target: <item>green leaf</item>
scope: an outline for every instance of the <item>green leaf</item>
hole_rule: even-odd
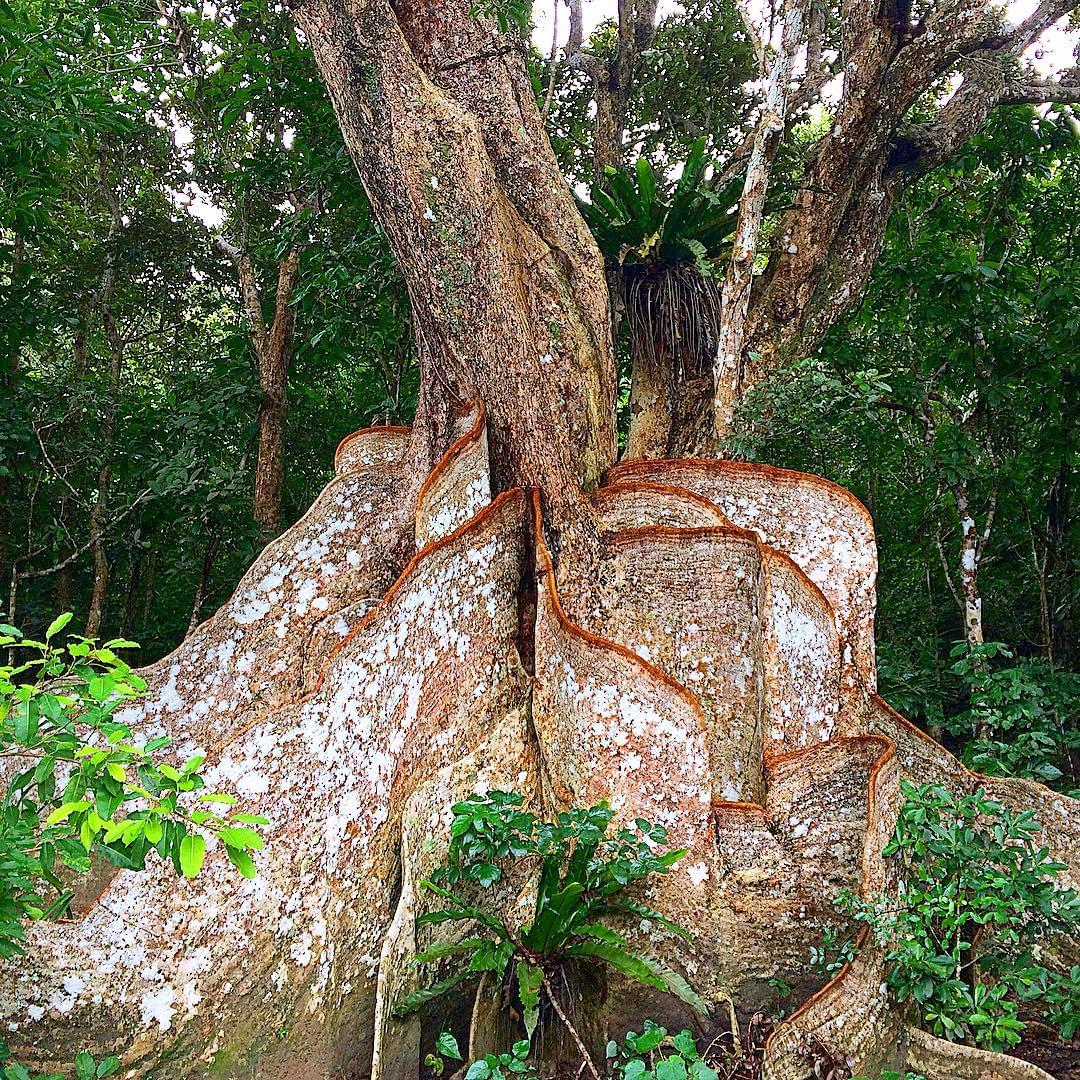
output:
[[[252,850],[260,850],[264,848],[265,843],[262,837],[252,829],[241,826],[228,826],[220,830],[218,835],[223,842],[231,847]]]
[[[239,871],[246,878],[251,879],[255,877],[256,871],[255,865],[253,859],[245,850],[226,845],[226,854],[230,861]]]
[[[443,942],[437,943],[415,956],[415,963],[429,963],[440,958],[462,952],[473,951],[484,943],[484,939],[477,937],[471,937],[455,942]]]
[[[457,1060],[463,1060],[456,1038],[452,1033],[443,1031],[438,1037],[436,1043],[436,1051],[445,1057]]]
[[[663,982],[641,958],[619,947],[601,942],[586,941],[574,944],[566,950],[566,955],[589,957],[601,960],[609,964],[618,971],[637,981],[662,990],[666,988]]]
[[[543,973],[541,969],[525,960],[518,960],[516,964],[516,973],[520,1000],[523,1008],[523,1020],[529,1040],[533,1037],[539,1019],[539,992],[542,986]]]
[[[47,826],[55,825],[67,820],[73,813],[80,812],[90,809],[92,804],[88,801],[84,801],[71,802],[65,803],[49,814],[45,821]]]
[[[205,839],[201,834],[188,833],[182,841],[180,847],[180,864],[183,875],[187,878],[194,878],[200,871],[204,861],[206,848]]]
[[[685,1061],[681,1056],[675,1055],[658,1061],[655,1070],[656,1080],[687,1080],[687,1070]]]
[[[443,995],[455,987],[465,978],[468,972],[462,971],[405,996],[395,1003],[392,1010],[392,1015],[397,1019],[403,1018],[415,1012],[433,1000]]]
[[[45,637],[47,641],[66,626],[71,620],[73,616],[73,612],[65,612],[54,619],[46,631]]]

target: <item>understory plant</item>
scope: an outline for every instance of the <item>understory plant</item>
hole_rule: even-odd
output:
[[[117,710],[144,695],[146,683],[119,655],[136,643],[119,639],[102,643],[72,635],[63,646],[56,639],[72,617],[68,612],[54,619],[41,641],[25,638],[17,628],[0,623],[0,647],[8,652],[9,662],[0,666],[0,756],[13,763],[16,771],[6,786],[0,825],[0,958],[11,958],[23,952],[27,923],[65,916],[73,899],[72,876],[89,871],[93,857],[102,856],[120,868],[140,870],[152,852],[172,863],[178,874],[193,878],[202,868],[209,837],[215,837],[239,872],[249,878],[256,872],[251,853],[265,846],[258,829],[268,820],[236,809],[238,799],[226,792],[209,792],[199,770],[203,759],[195,756],[176,766],[160,759],[169,742],[163,737],[139,744],[129,726],[114,719]],[[81,1052],[73,1063],[76,1080],[111,1076],[121,1065],[115,1056],[99,1061]],[[31,1080],[23,1065],[11,1061],[3,1066],[3,1080]],[[64,1080],[58,1075],[33,1080]],[[8,1054],[0,1041],[0,1060]]]
[[[702,1059],[696,1041],[687,1028],[673,1035],[652,1021],[646,1019],[641,1033],[629,1032],[621,1044],[613,1040],[607,1044],[606,1053],[610,1075],[619,1080],[718,1080],[718,1072]]]
[[[565,1014],[553,989],[553,977],[573,961],[605,965],[633,980],[671,994],[704,1015],[708,1007],[683,976],[655,958],[639,952],[622,933],[603,921],[612,916],[631,916],[690,940],[686,931],[628,892],[630,886],[652,875],[666,874],[686,851],[661,849],[668,839],[664,827],[639,818],[632,827],[610,831],[614,814],[606,803],[559,813],[553,821],[545,821],[523,808],[524,798],[518,793],[494,791],[484,795],[475,794],[454,806],[448,860],[425,884],[445,905],[418,918],[418,925],[469,923],[468,937],[437,943],[416,958],[426,965],[457,954],[467,961],[457,972],[399,1000],[395,1012],[399,1017],[409,1014],[470,977],[486,972],[515,986],[528,1043],[536,1029],[543,1000],[548,1002],[575,1042],[594,1076],[597,1072],[576,1029]],[[516,928],[484,902],[484,895],[512,868],[536,872],[536,897],[531,920]]]
[[[900,895],[864,900],[851,893],[840,894],[839,906],[867,925],[887,951],[887,984],[900,1002],[911,1002],[921,1024],[938,1036],[999,1051],[1018,1045],[1025,1026],[1018,1013],[1021,1002],[1037,1002],[1047,1023],[1056,1026],[1066,1040],[1080,1028],[1080,968],[1064,971],[1048,966],[1053,938],[1073,934],[1080,928],[1080,900],[1075,889],[1058,886],[1054,880],[1066,866],[1053,861],[1038,838],[1040,826],[1032,810],[1015,811],[990,798],[983,789],[960,796],[939,785],[916,785],[903,781],[904,801],[893,836],[882,853],[900,864]]]
[[[665,1028],[650,1020],[645,1020],[641,1033],[629,1032],[621,1043],[613,1039],[607,1043],[605,1076],[610,1080],[719,1080],[717,1071],[704,1060],[699,1053],[696,1041],[687,1028],[673,1035]],[[513,1077],[529,1080],[536,1075],[535,1066],[528,1061],[531,1051],[530,1039],[515,1042],[511,1053],[489,1054],[471,1063],[466,1071],[465,1080],[508,1080]],[[456,1039],[452,1034],[443,1031],[437,1040],[435,1053],[428,1055],[425,1064],[439,1077],[445,1072],[446,1060],[463,1061]]]
[[[1019,657],[1000,641],[973,645],[961,642],[951,650],[952,673],[960,678],[968,691],[967,707],[947,723],[952,734],[969,740],[963,752],[965,763],[989,775],[1029,777],[1071,793],[1078,792],[1075,763],[1080,747],[1080,674],[1066,671],[1042,657]]]

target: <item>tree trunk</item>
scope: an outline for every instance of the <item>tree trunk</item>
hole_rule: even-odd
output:
[[[253,509],[253,516],[263,536],[268,539],[277,533],[280,523],[284,474],[284,452],[288,370],[292,358],[296,313],[292,298],[299,273],[299,249],[293,248],[279,266],[274,319],[258,350],[259,377],[262,394],[258,417],[258,444]]]
[[[96,500],[90,515],[90,534],[92,562],[92,588],[84,631],[85,637],[98,638],[104,620],[110,575],[110,566],[105,546],[106,507],[111,476],[111,465],[105,464],[99,469],[96,490]]]
[[[105,544],[105,534],[108,523],[108,506],[112,475],[118,401],[125,345],[113,308],[117,281],[117,247],[123,225],[118,195],[107,185],[103,163],[100,181],[101,192],[110,212],[110,228],[105,244],[105,264],[100,293],[100,309],[109,352],[107,375],[107,391],[101,424],[102,456],[97,475],[94,502],[90,516],[90,548],[93,565],[92,588],[84,634],[93,639],[99,635],[104,621],[110,574],[110,567]]]
[[[785,128],[789,87],[796,52],[802,42],[804,17],[802,0],[787,0],[782,9],[782,41],[778,55],[772,60],[764,104],[758,121],[741,198],[732,252],[722,291],[719,335],[714,372],[714,432],[718,443],[729,433],[736,409],[743,395],[745,378],[744,359],[746,327],[754,268],[773,163]]]
[[[288,369],[292,359],[297,311],[291,300],[299,278],[300,249],[293,246],[278,266],[273,319],[268,327],[264,320],[263,297],[254,261],[247,250],[217,235],[214,243],[234,264],[237,274],[242,306],[247,321],[258,372],[261,394],[257,428],[257,454],[255,482],[253,492],[253,516],[264,542],[272,538],[279,530],[284,476],[284,451]]]
[[[421,396],[411,454],[419,467],[431,466],[449,443],[453,409],[478,398],[484,402],[498,486],[539,486],[553,525],[587,544],[592,514],[581,492],[594,488],[615,454],[614,409],[615,379],[602,260],[562,178],[547,139],[526,73],[510,42],[503,51],[493,50],[491,26],[473,17],[468,0],[346,3],[342,0],[310,0],[295,9],[329,89],[346,142],[376,214],[403,269],[411,301],[421,362]]]
[[[222,526],[218,521],[207,525],[207,538],[202,557],[187,630],[185,637],[189,637],[201,621],[202,610],[220,543],[222,534]]]
[[[953,488],[961,529],[961,543],[960,576],[963,607],[965,641],[970,647],[981,646],[984,642],[982,599],[978,579],[982,542],[977,524],[973,517],[966,485],[958,484]]]

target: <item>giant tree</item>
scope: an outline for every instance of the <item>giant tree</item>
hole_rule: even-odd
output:
[[[361,430],[338,448],[338,475],[302,522],[264,551],[228,604],[147,674],[151,697],[123,713],[133,725],[171,734],[180,752],[207,755],[213,780],[229,778],[273,823],[255,883],[238,887],[215,851],[196,887],[155,871],[112,879],[78,922],[35,929],[2,1002],[24,1045],[47,1057],[82,1042],[122,1049],[135,1071],[278,1075],[415,1077],[426,1027],[395,1007],[419,977],[413,959],[429,943],[451,965],[455,941],[441,935],[421,884],[440,857],[447,809],[467,792],[515,788],[533,804],[563,808],[607,798],[621,820],[661,818],[688,857],[647,899],[692,932],[692,943],[656,942],[714,1008],[713,1030],[764,1003],[770,978],[789,983],[804,1003],[769,1039],[763,1075],[779,1080],[906,1064],[930,1077],[1039,1075],[991,1054],[955,1049],[907,1025],[903,1010],[882,995],[885,954],[865,937],[861,955],[824,989],[808,964],[810,942],[848,925],[830,901],[844,887],[872,896],[897,889],[895,867],[883,858],[904,773],[969,792],[979,781],[876,697],[872,632],[876,562],[870,516],[851,496],[818,477],[706,459],[615,462],[615,363],[602,259],[558,169],[506,12],[461,0],[300,0],[294,10],[328,87],[348,149],[408,287],[422,372],[414,427]],[[835,15],[846,78],[832,127],[809,156],[796,204],[761,243],[765,192],[791,95],[787,79],[820,16],[785,7],[780,59],[770,59],[770,106],[754,131],[731,273],[739,348],[680,439],[689,447],[713,446],[720,431],[712,399],[733,400],[762,370],[807,351],[856,299],[873,264],[892,202],[912,176],[948,156],[998,102],[1073,93],[1072,85],[1039,86],[1013,69],[1020,50],[1068,8],[1045,3],[1021,27],[1005,27],[991,11],[948,3],[923,13],[853,3]],[[1074,807],[1036,784],[1000,780],[993,791],[1005,804],[1037,810],[1047,847],[1075,872],[1080,844]],[[600,1039],[658,1006],[567,979],[566,992]],[[456,1004],[475,1050],[490,1044],[500,1003],[516,990],[483,981]],[[915,124],[910,109],[959,65],[968,73],[950,99]],[[501,900],[513,912],[532,894],[529,881],[512,881]],[[753,280],[748,266],[767,253],[766,271]]]

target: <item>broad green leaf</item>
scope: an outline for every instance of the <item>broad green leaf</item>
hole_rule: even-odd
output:
[[[66,626],[71,620],[73,616],[73,612],[65,612],[54,619],[46,631],[45,637],[47,641]]]
[[[232,864],[238,869],[242,876],[251,879],[255,877],[256,871],[254,861],[247,851],[242,849],[226,845],[226,854]]]
[[[448,992],[460,983],[465,977],[467,972],[462,971],[419,990],[405,996],[395,1003],[392,1010],[392,1015],[397,1018],[402,1018],[411,1014],[437,998]]]
[[[206,849],[205,839],[201,834],[189,833],[182,841],[180,847],[180,864],[183,875],[188,878],[194,878],[199,873],[204,861]]]

